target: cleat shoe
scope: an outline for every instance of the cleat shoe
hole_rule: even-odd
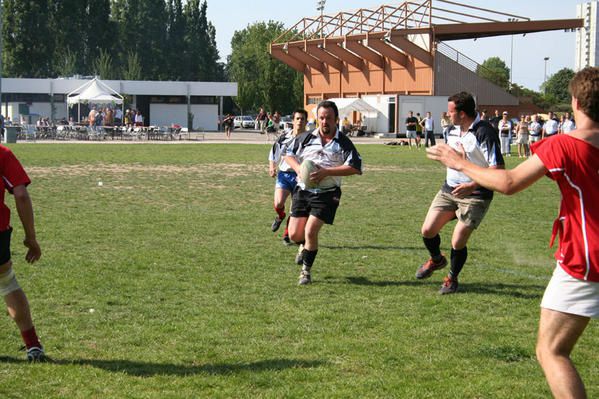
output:
[[[303,264],[303,254],[304,246],[305,245],[301,244],[299,246],[298,252],[295,258],[295,260],[296,264],[301,265]]]
[[[300,275],[298,285],[307,285],[312,283],[310,271],[306,270],[302,270]]]
[[[293,245],[293,244],[290,239],[288,235],[286,235],[283,237],[283,241],[284,245],[289,246]]]
[[[275,218],[271,226],[271,228],[272,232],[276,232],[280,227],[281,223],[282,223],[283,219],[279,219],[278,217],[276,218]]]
[[[453,278],[449,276],[446,277],[445,277],[442,285],[439,291],[439,294],[443,295],[448,294],[452,294],[458,291],[458,282],[457,278]]]
[[[28,349],[26,355],[27,359],[30,363],[41,362],[46,362],[47,360],[43,347],[32,347]]]
[[[434,262],[431,258],[424,263],[419,268],[416,273],[416,279],[424,279],[430,277],[434,271],[439,270],[443,268],[447,265],[447,260],[445,256],[441,255],[442,259],[438,262]]]

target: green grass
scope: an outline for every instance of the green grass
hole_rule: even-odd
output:
[[[548,178],[514,197],[496,196],[488,215],[469,243],[469,258],[461,276],[461,293],[443,297],[437,294],[443,273],[421,282],[414,279],[415,268],[427,257],[419,232],[423,218],[444,177],[444,168],[425,159],[423,151],[374,145],[358,146],[364,161],[364,175],[346,178],[335,225],[323,228],[311,286],[297,287],[298,267],[292,263],[296,249],[284,247],[271,232],[273,179],[267,176],[267,145],[68,145],[24,144],[11,147],[29,171],[39,239],[44,253],[41,263],[29,266],[23,261],[22,230],[14,211],[13,258],[20,283],[27,292],[38,331],[54,363],[33,366],[23,363],[18,332],[9,317],[0,318],[0,397],[115,398],[246,397],[547,398],[550,394],[534,355],[540,300],[554,263],[548,241],[560,194]],[[599,373],[597,323],[591,323],[573,354],[591,397],[599,397],[595,376]],[[442,232],[442,247],[447,252],[452,223]],[[507,165],[513,167],[519,160],[510,158]]]

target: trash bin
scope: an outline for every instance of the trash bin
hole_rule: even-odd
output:
[[[17,141],[17,128],[14,126],[5,127],[4,132],[2,143],[16,143]]]

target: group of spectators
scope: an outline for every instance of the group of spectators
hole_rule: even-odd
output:
[[[117,107],[113,110],[110,106],[104,108],[93,106],[89,113],[87,119],[84,121],[92,128],[97,128],[103,126],[124,126],[128,128],[135,126],[144,126],[144,119],[141,111],[133,109],[126,109],[124,116],[121,109]]]
[[[281,116],[279,112],[275,110],[275,111],[271,113],[266,112],[261,107],[255,121],[256,125],[262,134],[277,134],[280,128]]]
[[[500,115],[498,110],[495,110],[494,116],[489,118],[484,109],[481,114],[481,119],[489,121],[499,134],[502,155],[507,156],[511,156],[511,145],[514,140],[518,147],[518,156],[522,158],[527,158],[530,154],[530,144],[539,141],[544,138],[557,134],[568,133],[576,129],[576,124],[570,113],[566,112],[558,119],[556,115],[550,111],[547,115],[547,121],[537,114],[529,115],[521,115],[518,121],[510,119],[507,110]]]

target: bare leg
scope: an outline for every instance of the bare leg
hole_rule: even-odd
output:
[[[435,209],[429,209],[422,226],[421,230],[421,234],[426,238],[432,238],[436,236],[441,230],[445,224],[452,220],[455,216],[455,212]]]
[[[305,229],[308,217],[290,217],[289,222],[289,235],[291,240],[297,243],[305,242]]]
[[[589,322],[590,318],[542,308],[541,313],[538,338],[536,350],[537,358],[545,374],[548,383],[555,398],[587,398],[584,385],[570,358],[570,353]]]
[[[308,219],[305,228],[305,238],[306,242],[304,246],[305,250],[313,251],[318,249],[318,235],[320,230],[325,222],[316,217],[311,215]]]
[[[275,188],[274,199],[274,207],[277,209],[285,208],[285,203],[290,194],[291,193],[287,190],[279,188]]]
[[[452,248],[457,250],[462,249],[466,246],[469,238],[473,231],[473,229],[469,227],[459,220],[454,229],[452,236]]]
[[[28,301],[24,292],[21,288],[10,293],[4,297],[8,312],[10,316],[16,323],[20,331],[25,331],[31,329],[33,326],[32,319],[29,306]],[[10,271],[12,263],[11,260],[0,267],[0,274],[4,274]]]

